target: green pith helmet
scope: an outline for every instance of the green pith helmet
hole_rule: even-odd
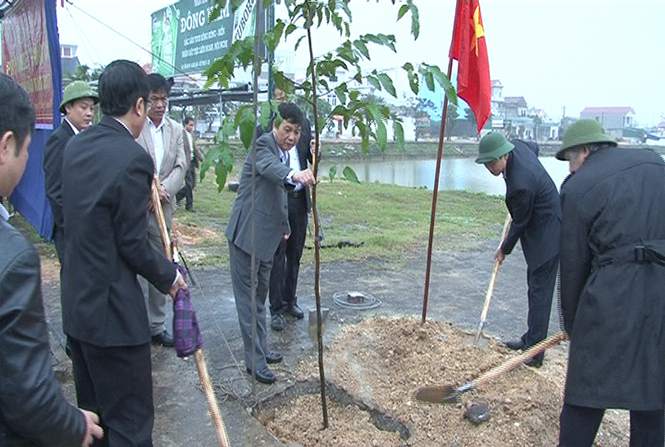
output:
[[[571,125],[566,131],[563,138],[561,149],[556,153],[555,157],[559,160],[565,161],[564,151],[577,146],[594,143],[611,143],[617,145],[616,141],[606,134],[603,125],[592,119],[581,119]]]
[[[96,105],[99,101],[97,93],[93,90],[87,82],[83,81],[74,81],[67,86],[64,90],[63,99],[59,107],[59,111],[64,114],[66,114],[65,105],[68,103],[81,98],[92,98]]]
[[[475,162],[479,164],[483,164],[491,162],[500,158],[514,149],[514,145],[506,140],[505,136],[502,134],[497,132],[493,132],[486,135],[481,139],[479,144],[478,155]]]

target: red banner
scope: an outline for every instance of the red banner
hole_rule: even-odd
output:
[[[2,19],[2,51],[3,71],[10,76],[28,92],[36,113],[36,128],[53,129],[53,104],[52,75],[46,23],[45,0],[19,0]]]

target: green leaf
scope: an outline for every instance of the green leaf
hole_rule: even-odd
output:
[[[344,167],[344,168],[342,173],[345,179],[352,182],[359,184],[360,184],[360,182],[355,172],[351,167],[348,166]]]
[[[434,78],[433,74],[431,72],[427,72],[425,75],[425,78],[426,84],[429,90],[433,92],[435,91]]]
[[[246,149],[249,149],[251,145],[255,130],[254,114],[251,106],[247,106],[242,110],[237,113],[241,116],[236,118],[236,122],[238,126],[240,133],[240,137],[242,142]]]
[[[389,93],[394,97],[397,98],[396,90],[394,86],[393,82],[389,75],[388,75],[384,73],[381,73],[377,76],[383,87]]]
[[[353,44],[358,50],[365,58],[370,59],[370,57],[368,49],[366,45],[362,40],[358,39],[353,42]]]
[[[259,124],[264,131],[268,131],[270,129],[267,129],[270,119],[272,115],[272,110],[270,102],[264,102],[260,104],[260,109]]]
[[[406,5],[401,6],[398,12],[397,22],[398,21],[409,11],[409,5],[405,4]]]
[[[304,36],[299,37],[294,47],[294,53],[299,47],[301,42],[306,36],[307,35],[302,35]]]
[[[330,167],[328,175],[330,182],[332,182],[337,173],[337,165],[334,165]]]
[[[419,20],[419,13],[418,9],[416,5],[410,2],[410,7],[412,15],[412,25],[411,30],[413,37],[414,35],[414,40],[417,40],[419,36],[420,27]]]
[[[346,83],[342,83],[334,89],[334,91],[340,102],[341,105],[346,104],[346,94],[348,90]]]
[[[291,34],[297,29],[296,25],[291,23],[286,28],[285,34],[285,38],[289,36]]]
[[[387,130],[384,121],[383,115],[377,106],[373,104],[368,104],[367,109],[376,125],[376,139],[379,146],[382,151],[385,151],[387,144]]]
[[[415,95],[418,95],[419,91],[419,79],[418,75],[414,72],[411,71],[407,73],[408,75],[409,84],[412,91]]]
[[[404,131],[403,127],[401,123],[397,121],[393,121],[393,126],[395,138],[396,145],[399,150],[403,151],[405,146],[405,140]]]
[[[226,149],[222,150],[221,156],[220,159],[220,163],[224,165],[227,173],[228,173],[232,172],[233,166],[235,161],[234,156],[229,147],[227,145]]]
[[[226,181],[228,173],[224,164],[222,163],[218,163],[215,168],[216,178],[216,182],[218,186],[218,192],[221,192],[224,188]]]
[[[277,22],[272,30],[265,33],[263,37],[263,40],[265,44],[270,51],[274,51],[278,45],[282,35],[285,26],[285,22],[278,18]]]
[[[375,76],[369,75],[366,78],[368,82],[374,86],[377,90],[381,91],[382,89],[381,83],[380,82]]]
[[[435,78],[439,84],[444,90],[449,100],[452,104],[456,105],[458,104],[457,93],[448,76],[443,73],[437,65],[431,65],[427,67],[431,73],[435,76]]]

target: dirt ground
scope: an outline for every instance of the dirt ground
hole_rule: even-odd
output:
[[[251,379],[244,371],[243,352],[228,269],[195,269],[192,295],[204,337],[204,351],[231,445],[236,446],[552,446],[556,445],[567,354],[566,342],[548,351],[543,368],[533,369],[522,366],[473,391],[463,394],[458,404],[439,405],[416,402],[413,394],[421,385],[461,385],[517,354],[507,351],[499,341],[520,336],[526,328],[526,265],[519,249],[509,256],[500,269],[484,332],[492,338],[486,350],[472,347],[462,331],[476,331],[493,263],[492,257],[498,240],[488,240],[465,252],[435,252],[433,258],[427,325],[420,325],[425,272],[425,257],[421,254],[408,255],[399,267],[378,261],[325,263],[325,253],[321,271],[323,304],[330,309],[324,336],[329,428],[323,431],[316,352],[307,333],[307,315],[304,320],[287,319],[287,328],[281,332],[269,332],[269,345],[284,354],[284,361],[272,369],[279,378],[275,385],[256,384],[253,393]],[[172,349],[153,347],[153,376],[156,416],[153,436],[155,447],[218,446],[193,360],[179,360]],[[56,370],[68,397],[75,402],[70,364],[57,345],[63,343],[59,305],[57,260],[43,259],[44,300],[54,345]],[[608,447],[628,444],[627,412],[613,411],[607,413],[595,445]],[[333,302],[333,295],[357,290],[382,300],[381,307],[362,311],[341,307]],[[299,304],[306,311],[315,308],[313,265],[303,264],[298,288]],[[466,407],[479,402],[489,405],[489,421],[476,426],[463,417]],[[549,333],[559,332],[558,311],[554,302]],[[184,249],[195,251],[194,245]]]

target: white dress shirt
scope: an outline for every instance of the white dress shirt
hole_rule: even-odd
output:
[[[165,124],[165,120],[164,119],[156,126],[151,119],[148,119],[151,136],[153,141],[155,160],[155,172],[158,173],[160,172],[161,166],[164,156],[165,151],[164,147],[163,128]]]

